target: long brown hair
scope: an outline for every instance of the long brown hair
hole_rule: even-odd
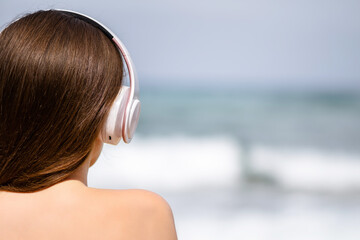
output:
[[[62,181],[81,165],[88,155],[115,98],[120,88],[123,74],[123,64],[120,54],[112,42],[97,28],[68,14],[53,10],[36,12],[25,16],[9,25],[0,35],[0,190],[19,192],[31,192],[43,189]]]

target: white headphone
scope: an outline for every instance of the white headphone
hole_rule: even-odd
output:
[[[56,9],[56,11],[64,12],[82,20],[98,28],[108,37],[114,42],[126,64],[129,76],[130,86],[121,86],[120,90],[111,108],[107,119],[101,131],[101,134],[103,142],[115,145],[119,143],[122,138],[125,143],[130,143],[137,126],[139,118],[141,105],[139,98],[139,91],[138,82],[134,66],[127,50],[125,46],[115,34],[102,24],[94,19],[84,14],[68,10]]]

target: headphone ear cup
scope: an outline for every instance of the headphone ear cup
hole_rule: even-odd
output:
[[[130,88],[126,86],[122,86],[119,93],[114,101],[113,105],[112,105],[108,116],[102,129],[102,133],[101,134],[103,142],[115,145],[119,143],[123,135],[123,126],[125,118],[125,114],[126,106],[129,96],[130,92]]]
[[[141,106],[141,104],[139,100],[138,99],[134,99],[131,104],[131,107],[125,121],[125,126],[123,130],[123,138],[125,143],[130,143],[131,140],[134,134],[137,127],[140,114]]]

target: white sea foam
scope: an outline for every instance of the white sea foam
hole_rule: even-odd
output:
[[[348,154],[329,152],[324,152],[319,150],[309,149],[286,149],[263,147],[258,146],[253,148],[251,156],[251,162],[253,170],[256,174],[262,174],[274,179],[280,185],[288,189],[330,191],[337,191],[360,190],[360,157]]]
[[[120,146],[113,146],[105,145],[99,160],[90,170],[89,177],[89,185],[99,187],[122,187],[173,190],[186,190],[190,188],[213,187],[225,187],[236,184],[240,176],[239,153],[236,142],[229,138],[224,137],[212,138],[192,138],[180,136],[163,138],[141,138],[141,136],[137,136],[130,145],[120,144]]]
[[[98,161],[90,170],[89,177],[89,185],[94,187],[115,188],[138,188],[170,190],[178,191],[196,188],[229,187],[240,186],[245,177],[241,175],[243,171],[242,162],[241,145],[234,139],[226,136],[198,138],[182,136],[149,138],[137,136],[130,145],[120,144],[120,146],[113,146],[105,145],[103,152]],[[360,160],[357,156],[306,149],[289,149],[259,146],[252,146],[247,160],[250,166],[248,170],[250,175],[259,176],[263,179],[272,179],[280,186],[288,189],[303,190],[336,191],[360,189]]]

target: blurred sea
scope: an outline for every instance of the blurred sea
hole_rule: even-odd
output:
[[[90,171],[89,186],[108,188],[143,188],[157,192],[168,200],[173,209],[180,239],[307,239],[360,239],[360,91],[280,90],[198,89],[173,88],[169,89],[153,88],[142,88],[142,113],[136,136],[130,145],[106,146],[96,165]]]
[[[138,133],[152,135],[156,134],[163,135],[182,134],[191,136],[208,135],[227,135],[247,144],[260,144],[276,146],[301,147],[308,147],[326,150],[336,150],[356,153],[360,153],[360,92],[312,91],[274,91],[249,91],[233,89],[221,90],[208,89],[204,90],[148,89],[141,95],[143,104],[141,121]]]

